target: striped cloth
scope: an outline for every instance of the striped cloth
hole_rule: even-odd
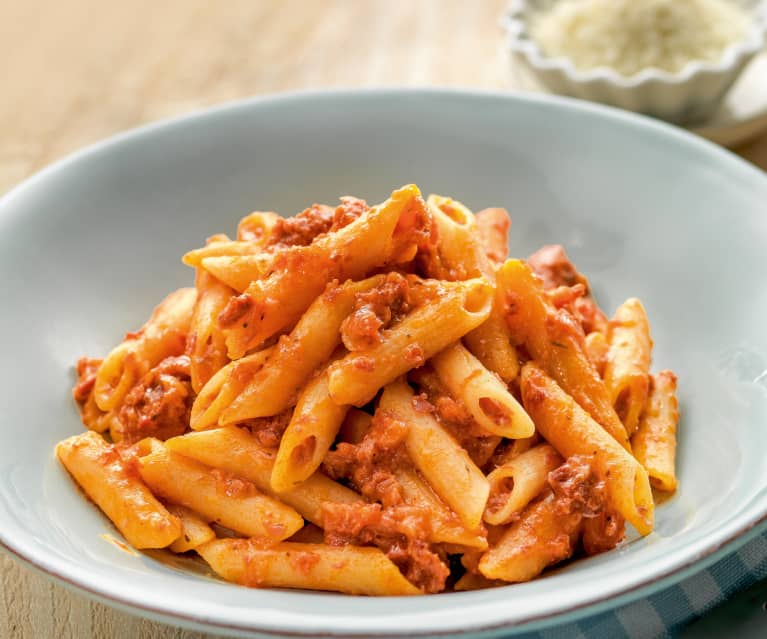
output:
[[[585,638],[614,639],[671,639],[687,625],[736,593],[767,577],[767,532],[763,532],[736,551],[696,574],[667,589],[614,610],[544,630],[516,635],[514,639],[581,639]]]

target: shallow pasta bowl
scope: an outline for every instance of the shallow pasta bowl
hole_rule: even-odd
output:
[[[4,269],[2,329],[5,356],[0,367],[0,541],[10,552],[37,569],[100,600],[154,618],[222,633],[283,636],[420,636],[468,632],[481,635],[539,627],[612,607],[684,578],[763,530],[767,517],[767,458],[763,424],[767,423],[767,342],[762,319],[767,313],[763,250],[767,243],[767,177],[735,157],[676,129],[633,115],[558,98],[447,91],[380,90],[307,93],[249,101],[142,129],[88,149],[43,171],[0,200],[0,265]],[[490,590],[401,599],[350,598],[342,595],[250,589],[223,583],[181,561],[127,551],[105,518],[83,499],[53,456],[54,443],[82,429],[69,392],[78,355],[106,353],[128,326],[137,327],[167,291],[192,281],[179,256],[254,208],[292,213],[313,202],[331,201],[348,192],[379,202],[394,188],[411,181],[427,192],[450,194],[475,209],[506,205],[513,217],[511,253],[523,257],[544,243],[561,242],[589,278],[602,305],[611,310],[633,294],[645,301],[655,337],[655,369],[672,368],[679,374],[681,407],[678,493],[658,508],[656,532],[609,553],[573,563],[535,582]]]

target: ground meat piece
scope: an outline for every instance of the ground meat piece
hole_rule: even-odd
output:
[[[528,258],[527,262],[533,270],[543,281],[544,289],[549,290],[561,287],[576,287],[580,284],[584,290],[583,295],[573,300],[573,310],[582,323],[586,334],[595,330],[605,331],[607,323],[607,318],[593,299],[587,278],[579,272],[570,260],[561,245],[547,245],[542,247]]]
[[[289,423],[292,416],[292,409],[288,409],[274,416],[257,418],[245,421],[239,425],[247,427],[262,446],[269,448],[278,448],[282,436]]]
[[[569,512],[577,512],[587,516],[594,516],[602,510],[605,502],[605,492],[604,483],[598,479],[592,470],[590,457],[580,456],[571,456],[560,466],[549,473],[548,480],[549,485],[557,498],[561,500],[563,509]]]
[[[79,404],[84,404],[91,393],[95,384],[96,374],[103,360],[101,359],[94,359],[86,357],[82,357],[77,361],[76,370],[78,378],[77,383],[73,389],[73,397]]]
[[[564,248],[560,245],[545,245],[527,259],[528,264],[541,279],[546,290],[562,286],[569,287],[579,283],[585,285],[588,291],[588,280],[580,274],[565,252]]]
[[[344,196],[340,198],[341,204],[335,210],[332,224],[330,228],[331,232],[341,229],[354,221],[359,217],[370,209],[370,208],[364,200],[351,196]]]
[[[444,589],[449,572],[449,567],[430,545],[427,540],[431,532],[431,525],[428,514],[418,508],[403,505],[384,508],[379,504],[341,504],[325,502],[322,508],[326,544],[337,546],[349,544],[358,545],[373,545],[381,548],[409,581],[426,593],[438,592]]]
[[[333,224],[334,210],[328,206],[314,203],[311,207],[292,217],[279,219],[272,228],[267,246],[267,250],[276,250],[294,246],[307,246],[319,235],[328,231]]]
[[[335,479],[346,479],[363,495],[373,501],[380,501],[386,506],[401,504],[403,500],[401,489],[394,473],[401,464],[409,463],[404,448],[404,442],[407,435],[407,425],[393,417],[388,411],[378,410],[373,418],[369,429],[360,444],[339,443],[334,451],[327,454],[323,465],[325,472]]]
[[[382,284],[371,290],[359,293],[355,297],[355,303],[352,312],[342,323],[341,332],[343,343],[349,351],[359,351],[371,348],[382,341],[382,330],[388,327],[394,321],[409,311],[411,306],[410,295],[410,284],[408,278],[396,272],[392,272],[387,274]]]
[[[123,443],[130,444],[149,436],[156,437],[162,440],[184,433],[188,429],[190,411],[194,396],[190,381],[190,361],[187,355],[176,357],[168,357],[152,369],[129,391],[119,412],[116,428],[119,437]]]
[[[593,555],[613,549],[625,537],[625,520],[621,515],[607,510],[603,510],[594,517],[584,518],[584,524],[582,542],[584,552],[588,555]]]
[[[579,514],[583,519],[583,546],[586,554],[596,554],[613,548],[623,539],[625,532],[625,523],[622,517],[610,509],[604,482],[594,473],[591,464],[591,458],[582,456],[571,456],[567,461],[549,474],[548,482],[557,500],[558,510],[564,515]]]

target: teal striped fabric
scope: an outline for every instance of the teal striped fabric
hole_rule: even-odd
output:
[[[684,627],[736,593],[767,577],[767,532],[763,532],[736,551],[696,574],[660,592],[611,611],[537,632],[524,633],[516,636],[520,639],[673,639]]]

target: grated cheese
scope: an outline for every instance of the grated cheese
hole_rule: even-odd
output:
[[[576,68],[584,70],[599,67],[610,67],[622,75],[631,76],[648,67],[652,67],[670,72],[677,72],[692,60],[717,61],[728,46],[745,38],[751,24],[751,18],[742,6],[727,0],[561,0],[532,17],[530,34],[545,54],[551,57],[568,57]]]

